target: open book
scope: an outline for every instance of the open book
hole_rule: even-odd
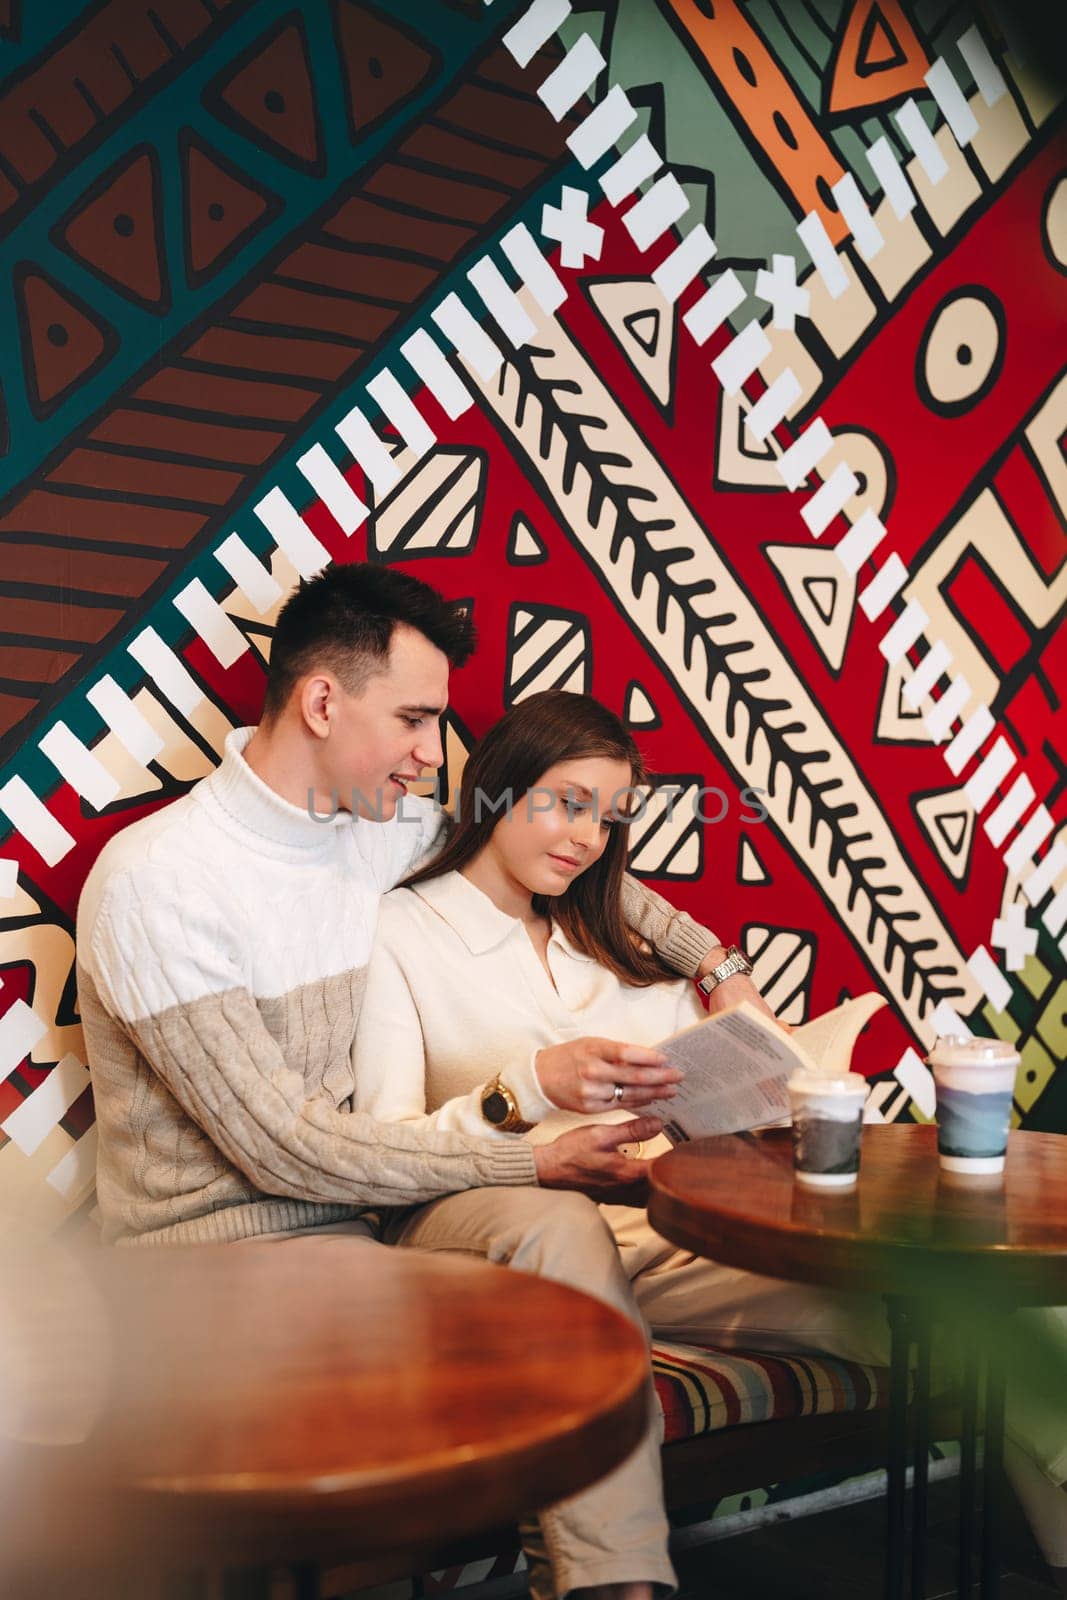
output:
[[[674,1098],[645,1107],[646,1112],[663,1118],[665,1135],[673,1144],[704,1136],[730,1133],[774,1123],[791,1116],[785,1084],[792,1071],[799,1066],[830,1074],[848,1073],[855,1040],[871,1017],[887,1003],[883,996],[872,992],[851,999],[788,1033],[747,1001],[692,1026],[660,1043],[658,1047],[685,1075]]]

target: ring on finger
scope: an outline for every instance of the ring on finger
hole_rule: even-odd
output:
[[[624,1086],[616,1082],[613,1088],[612,1100],[616,1104],[621,1103],[624,1093]]]

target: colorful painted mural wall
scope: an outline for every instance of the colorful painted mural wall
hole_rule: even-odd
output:
[[[879,1117],[928,1117],[933,1099],[922,1057],[937,1032],[963,1027],[1020,1041],[1019,1116],[1027,1126],[1067,1130],[1065,602],[1067,598],[1067,148],[1057,75],[1007,17],[946,0],[385,0],[52,0],[48,7],[0,2],[0,390],[0,1198],[38,1228],[75,1230],[91,1215],[95,1133],[73,979],[72,923],[79,886],[102,842],[209,771],[231,726],[256,718],[277,605],[301,575],[364,556],[404,567],[472,605],[482,644],[454,684],[444,784],[454,787],[469,743],[511,703],[547,685],[589,690],[628,718],[658,778],[634,834],[633,869],[748,950],[769,999],[793,1022],[873,986],[891,999],[859,1047]]]

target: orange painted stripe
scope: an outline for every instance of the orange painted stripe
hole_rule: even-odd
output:
[[[668,0],[672,8],[733,106],[771,161],[780,178],[792,195],[802,216],[814,209],[820,216],[833,243],[840,243],[849,233],[842,217],[819,193],[820,181],[827,192],[845,173],[841,162],[822,136],[782,70],[736,0],[716,0],[703,6],[696,0]]]

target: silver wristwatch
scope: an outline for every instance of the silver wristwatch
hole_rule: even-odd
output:
[[[697,986],[707,997],[722,983],[731,977],[739,974],[750,975],[753,970],[752,964],[735,944],[727,948],[725,957],[703,977],[697,980]]]

